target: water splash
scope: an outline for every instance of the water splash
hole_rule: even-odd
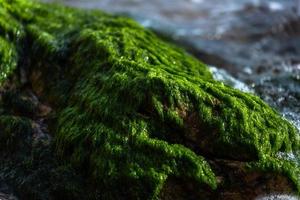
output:
[[[255,199],[257,200],[299,200],[299,197],[293,195],[285,194],[270,194],[272,195],[262,196]]]
[[[241,81],[235,78],[226,71],[224,69],[220,69],[213,66],[209,66],[209,68],[212,74],[214,79],[222,82],[225,84],[237,89],[243,91],[243,92],[254,93],[254,90],[247,85]]]
[[[291,111],[287,111],[282,113],[284,117],[290,121],[290,122],[296,126],[300,133],[300,118],[299,114],[296,113]]]

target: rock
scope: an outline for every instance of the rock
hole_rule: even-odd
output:
[[[13,197],[15,196],[5,194],[0,192],[0,200],[17,200],[17,198]]]
[[[30,90],[25,97],[18,93],[1,99],[1,108],[0,125],[5,132],[0,135],[2,143],[8,146],[0,154],[8,161],[0,166],[0,178],[9,180],[19,193],[29,199],[119,199],[151,199],[175,197],[184,198],[192,191],[190,199],[199,198],[197,191],[203,191],[200,197],[215,198],[226,198],[243,195],[250,191],[253,196],[262,193],[265,189],[256,188],[257,192],[252,192],[258,177],[262,177],[267,190],[300,192],[300,169],[296,162],[279,157],[278,153],[293,153],[298,156],[300,141],[298,130],[259,98],[251,94],[241,92],[213,79],[212,75],[207,67],[192,56],[168,43],[161,40],[154,34],[127,18],[108,15],[99,11],[86,11],[55,5],[49,5],[22,0],[0,0],[0,26],[4,30],[0,35],[3,45],[0,59],[5,73],[0,75],[3,86],[16,73],[15,69],[24,68],[28,77],[17,86],[17,91]],[[20,156],[17,148],[8,149],[25,143],[27,151]],[[239,173],[224,173],[227,168],[239,169]],[[85,191],[89,191],[89,196],[82,195]],[[172,188],[178,188],[175,195]],[[33,109],[27,109],[29,105],[33,105]],[[236,180],[238,184],[233,184],[232,179]],[[54,136],[51,141],[47,135]],[[245,187],[243,191],[235,189]],[[218,160],[229,160],[224,163]],[[4,156],[12,152],[12,156]],[[33,92],[38,98],[32,97]]]

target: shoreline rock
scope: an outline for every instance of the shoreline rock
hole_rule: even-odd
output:
[[[252,190],[256,177],[263,177],[264,183],[271,182],[262,191],[281,192],[282,187],[277,187],[277,183],[286,183],[284,191],[300,191],[300,168],[296,163],[277,156],[278,152],[298,154],[300,149],[300,138],[297,129],[256,96],[239,91],[214,80],[207,67],[196,59],[180,49],[162,40],[130,19],[110,15],[97,11],[87,11],[55,5],[51,5],[21,0],[0,0],[0,26],[3,30],[0,34],[2,71],[0,78],[3,87],[7,85],[13,88],[1,89],[0,121],[2,150],[0,154],[6,162],[0,166],[0,177],[7,180],[16,187],[16,192],[26,199],[55,199],[59,198],[72,199],[114,199],[118,198],[139,199],[168,198],[173,189],[187,187],[187,195],[193,195],[188,192],[193,190],[196,199],[198,190],[207,198],[227,199],[217,194],[225,188],[224,194],[242,195],[235,188],[249,187],[244,190]],[[235,187],[230,177],[235,173],[223,176],[228,167],[242,172],[235,178],[241,186]],[[17,70],[26,72],[27,79],[22,75],[18,75]],[[221,184],[229,182],[229,190]],[[84,197],[84,191],[92,191],[88,196]],[[225,164],[215,160],[229,160]],[[42,193],[41,188],[48,188],[46,193]],[[276,177],[267,175],[275,173]],[[252,177],[253,172],[259,174]],[[253,193],[257,196],[262,192]],[[36,181],[41,181],[42,187]]]

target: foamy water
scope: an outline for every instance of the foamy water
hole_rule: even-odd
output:
[[[284,194],[271,194],[267,196],[262,196],[255,199],[257,200],[299,200],[300,198],[294,195]]]
[[[236,89],[243,91],[243,92],[254,93],[254,90],[248,86],[248,85],[241,81],[235,78],[229,74],[226,70],[218,68],[213,66],[209,66],[209,68],[212,74],[214,79],[224,83],[225,84],[230,86]]]

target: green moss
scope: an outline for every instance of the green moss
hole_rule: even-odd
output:
[[[0,63],[1,61],[0,70],[0,83],[4,81],[12,72],[16,67],[17,63],[16,62],[16,50],[15,46],[0,36]]]
[[[259,161],[260,162],[255,162],[249,163],[249,166],[251,170],[257,170],[266,172],[270,172],[271,171],[280,173],[289,178],[292,182],[296,183],[297,190],[299,193],[300,189],[299,181],[300,177],[300,162],[295,160],[289,160],[281,158],[275,157],[265,157],[265,158]],[[298,159],[299,157],[299,153],[298,155]]]
[[[12,73],[15,69],[17,65],[18,60],[17,53],[17,48],[19,48],[15,45],[17,44],[20,37],[22,36],[23,32],[22,26],[14,17],[9,14],[9,9],[6,8],[11,7],[12,6],[4,1],[0,1],[0,64],[0,85],[8,76],[12,74]]]
[[[151,32],[143,28],[130,19],[108,15],[98,11],[86,11],[52,5],[48,5],[20,0],[0,1],[12,19],[16,19],[24,32],[18,40],[23,42],[23,49],[17,50],[22,64],[25,57],[30,72],[34,74],[38,71],[40,76],[32,81],[33,88],[42,86],[44,98],[56,107],[57,121],[54,134],[57,152],[61,157],[66,159],[79,169],[88,167],[87,174],[101,189],[103,197],[113,199],[121,195],[131,198],[142,198],[153,199],[157,198],[166,179],[171,176],[196,180],[198,184],[206,184],[216,189],[216,178],[205,158],[210,157],[256,162],[261,169],[271,166],[286,166],[277,156],[278,152],[297,152],[300,148],[299,132],[275,111],[254,95],[243,93],[214,80],[205,65],[183,51],[161,40]],[[268,167],[268,170],[286,174],[299,188],[300,178],[292,170],[300,167]],[[15,63],[15,57],[3,49],[3,63]],[[3,43],[11,44],[13,40],[3,39]],[[9,24],[4,30],[13,30]]]
[[[30,122],[27,120],[22,118],[10,116],[11,115],[0,115],[0,144],[0,150],[4,150],[10,152],[11,150],[15,150],[18,148],[22,148],[25,144],[26,146],[26,139],[31,132],[32,131]]]

